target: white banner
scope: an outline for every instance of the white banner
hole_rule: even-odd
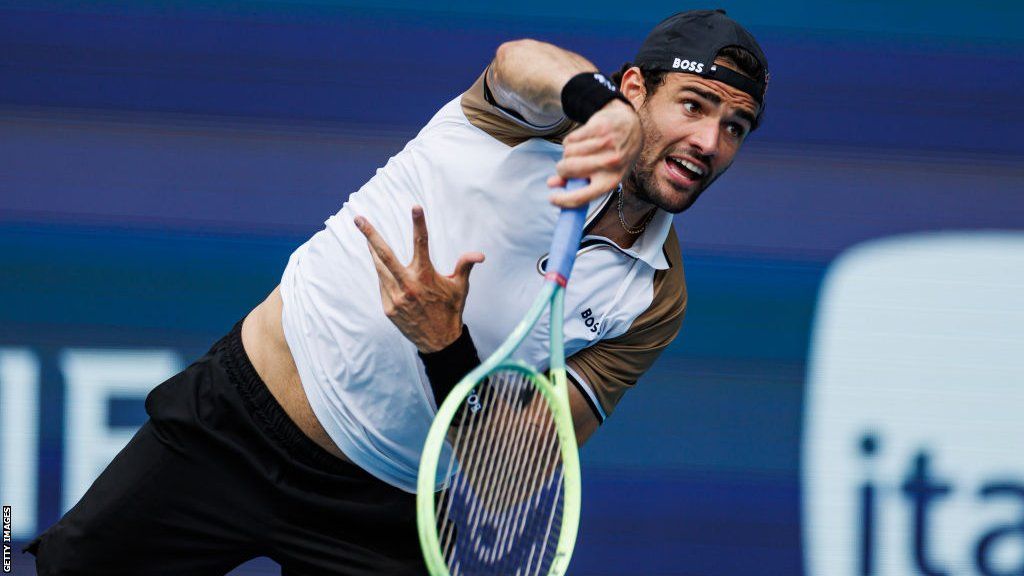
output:
[[[808,376],[803,451],[804,543],[808,576],[914,576],[1024,575],[1024,233],[978,232],[917,235],[873,242],[849,251],[829,270],[819,301]]]

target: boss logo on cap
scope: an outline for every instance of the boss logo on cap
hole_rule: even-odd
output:
[[[704,63],[693,60],[685,59],[675,58],[672,65],[672,68],[697,73],[702,73],[704,68]]]

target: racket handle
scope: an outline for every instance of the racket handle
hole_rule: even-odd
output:
[[[562,209],[557,223],[549,252],[549,259],[545,276],[547,280],[556,282],[564,288],[570,276],[582,235],[588,208],[588,204],[584,204],[578,207],[569,209]],[[568,192],[588,185],[588,179],[570,179],[565,188]]]

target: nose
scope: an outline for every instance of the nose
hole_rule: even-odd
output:
[[[701,154],[710,158],[716,155],[718,146],[720,126],[717,118],[709,117],[703,119],[698,123],[688,139],[688,144],[694,148],[700,151]]]

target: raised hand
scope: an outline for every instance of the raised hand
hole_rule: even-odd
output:
[[[551,202],[560,207],[577,207],[603,195],[617,186],[634,163],[642,147],[643,139],[638,116],[631,106],[619,100],[613,100],[595,114],[585,124],[568,135],[563,142],[563,158],[556,166],[557,174],[548,179],[547,184],[551,187],[564,187],[569,178],[590,178],[589,186],[572,191],[552,194]]]
[[[468,292],[468,279],[473,266],[485,260],[481,252],[471,252],[461,255],[451,275],[443,276],[437,272],[430,261],[427,229],[422,207],[415,205],[412,209],[413,231],[413,257],[409,266],[403,266],[374,227],[362,215],[354,218],[355,225],[366,238],[378,275],[381,297],[385,314],[421,352],[427,353],[439,351],[452,343],[461,335],[463,310]]]

